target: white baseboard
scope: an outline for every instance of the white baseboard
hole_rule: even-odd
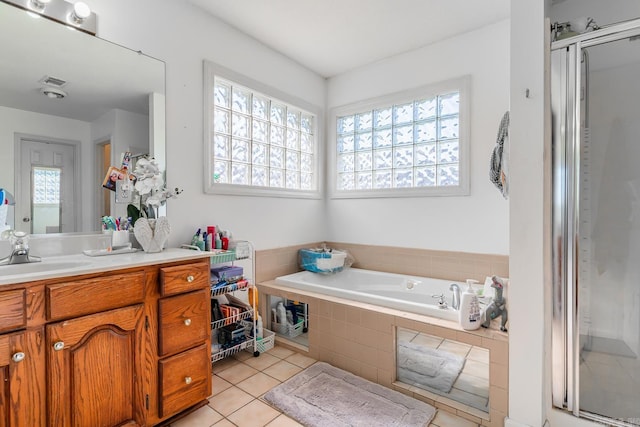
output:
[[[532,427],[530,426],[513,420],[508,418],[509,417],[505,417],[505,421],[504,426],[507,427]]]

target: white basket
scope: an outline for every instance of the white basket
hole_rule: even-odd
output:
[[[256,338],[256,348],[255,350],[262,354],[268,351],[274,347],[275,339],[275,333],[267,329],[263,328],[263,338]],[[251,351],[250,347],[247,351]]]
[[[276,332],[282,335],[285,335],[292,338],[299,336],[303,332],[305,320],[304,318],[300,317],[297,324],[293,325],[287,322],[287,323],[282,324],[272,321],[272,329]]]

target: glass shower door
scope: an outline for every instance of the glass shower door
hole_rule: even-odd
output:
[[[553,336],[554,404],[565,408],[580,416],[621,426],[640,425],[640,220],[640,50],[639,29],[627,28],[617,32],[612,30],[600,37],[577,36],[575,43],[567,40],[554,44],[552,55],[552,87],[554,163],[553,196],[554,252],[554,317]]]

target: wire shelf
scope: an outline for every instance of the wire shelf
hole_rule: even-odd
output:
[[[210,291],[210,295],[213,299],[213,297],[223,295],[227,293],[239,290],[244,290],[248,289],[249,285],[247,283],[240,287],[239,288],[238,283],[234,283],[228,285],[217,287],[212,287]]]
[[[215,321],[211,322],[211,329],[217,329],[222,327],[222,326],[238,322],[238,321],[247,319],[253,316],[253,308],[252,310],[248,310],[232,316]]]

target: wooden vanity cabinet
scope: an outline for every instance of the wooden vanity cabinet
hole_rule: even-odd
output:
[[[44,334],[42,328],[35,330],[24,331],[0,335],[0,384],[4,385],[0,389],[0,427],[23,427],[44,426],[46,417],[44,404],[45,384],[45,364],[43,354],[43,346]]]
[[[181,413],[207,403],[211,390],[210,335],[202,332],[210,325],[209,286],[209,262],[207,258],[169,263],[5,286],[0,295],[0,385],[0,426],[51,427],[163,426],[179,417]]]
[[[144,323],[143,304],[131,306],[46,325],[46,346],[49,396],[48,415],[51,426],[118,426],[122,425],[145,426],[145,407],[143,393],[143,383],[144,373],[142,359],[144,347],[143,327]]]

